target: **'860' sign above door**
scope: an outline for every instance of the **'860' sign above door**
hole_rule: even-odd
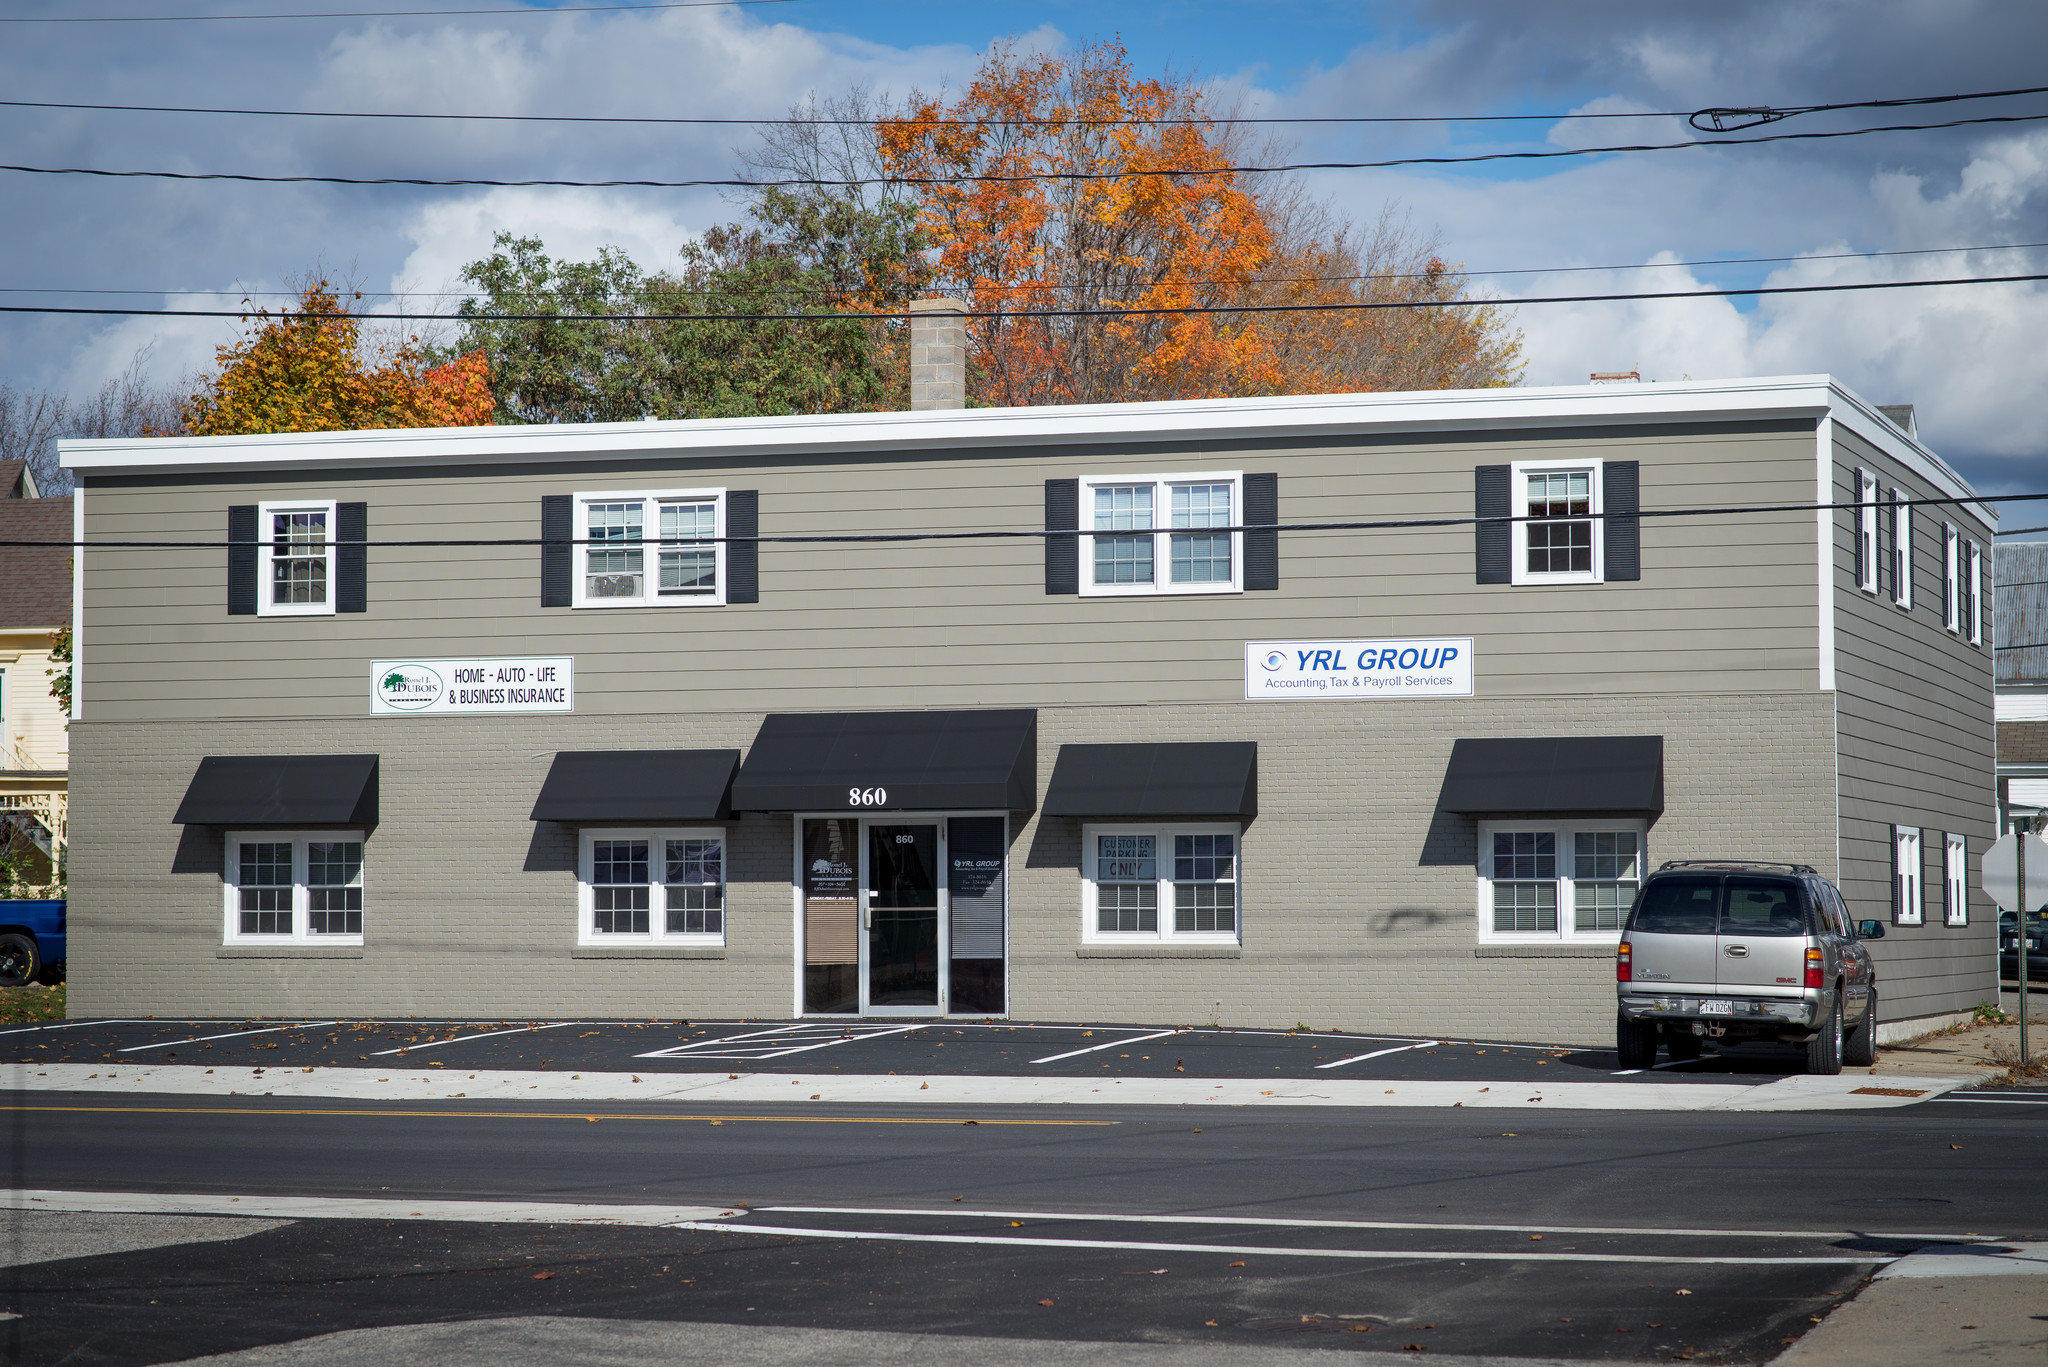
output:
[[[888,796],[886,788],[880,787],[860,788],[849,788],[848,804],[852,807],[876,807],[886,805]]]

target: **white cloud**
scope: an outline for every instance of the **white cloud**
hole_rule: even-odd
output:
[[[401,231],[414,246],[392,277],[392,291],[417,291],[423,296],[465,289],[459,277],[463,266],[491,254],[494,233],[501,231],[540,238],[554,259],[588,260],[603,246],[616,246],[647,270],[671,265],[678,250],[727,208],[705,193],[685,201],[657,198],[658,192],[498,188],[465,199],[436,201],[418,210]]]

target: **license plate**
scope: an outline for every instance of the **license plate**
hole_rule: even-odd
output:
[[[1732,1000],[1722,999],[1706,999],[1701,1002],[1700,1010],[1702,1015],[1717,1016],[1732,1016],[1734,1012],[1734,1004]]]

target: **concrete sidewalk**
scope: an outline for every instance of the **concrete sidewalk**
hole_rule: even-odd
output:
[[[1967,1078],[1965,1086],[2003,1079],[2017,1060],[2019,1037],[2017,1018],[2002,1024],[1973,1024],[1881,1047],[1876,1065],[1868,1071],[1879,1075],[1902,1074],[1917,1077]],[[2029,1021],[2030,1047],[2037,1059],[2048,1058],[2048,992],[2034,1002]]]
[[[1773,1367],[1925,1367],[1933,1363],[1988,1367],[2037,1367],[2048,1358],[2048,1244],[2007,1243],[1914,1254],[1887,1266],[1853,1299],[1841,1305],[1776,1360]]]

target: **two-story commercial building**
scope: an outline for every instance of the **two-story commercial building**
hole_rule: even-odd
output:
[[[1994,925],[1973,873],[1995,825],[1992,653],[1982,589],[1993,515],[1941,458],[1826,376],[1753,380],[646,423],[66,443],[80,485],[71,1000],[80,1013],[661,1017],[958,1015],[1454,1032],[1580,1043],[1612,1037],[1614,944],[1639,879],[1670,858],[1743,857],[1809,863],[1892,931],[1875,944],[1888,1036],[1936,1025],[1996,994]]]

